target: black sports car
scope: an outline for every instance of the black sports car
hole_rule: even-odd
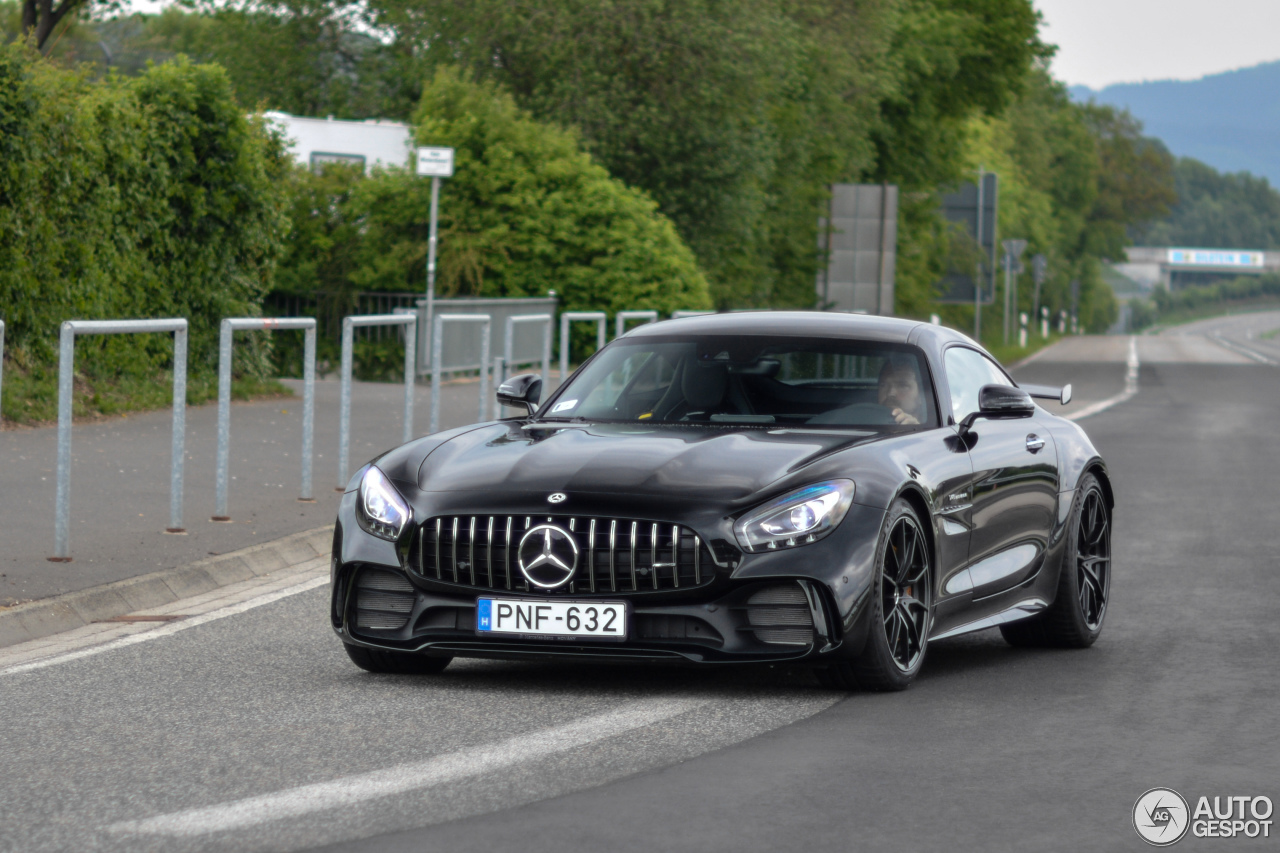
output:
[[[918,674],[930,641],[997,625],[1011,643],[1089,646],[1101,631],[1109,593],[1112,490],[1106,467],[1081,428],[1036,406],[1032,396],[1067,402],[1071,388],[1019,387],[979,345],[956,331],[906,320],[814,312],[714,314],[650,324],[626,334],[591,357],[540,407],[541,380],[532,373],[511,378],[497,391],[501,402],[529,414],[428,435],[384,454],[355,473],[341,502],[333,548],[331,622],[355,664],[374,672],[438,672],[455,656],[514,658],[546,657],[703,663],[791,661],[813,664],[826,685],[901,690]]]

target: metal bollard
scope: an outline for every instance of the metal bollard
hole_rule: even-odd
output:
[[[616,315],[616,324],[615,339],[622,336],[625,332],[627,320],[643,320],[647,323],[656,322],[659,318],[657,310],[633,310],[631,311],[619,311]]]
[[[429,433],[439,432],[439,416],[442,374],[441,361],[443,357],[443,328],[446,323],[455,322],[474,322],[482,324],[481,339],[481,351],[479,363],[480,378],[477,421],[484,421],[487,407],[488,364],[490,360],[491,338],[491,317],[487,314],[436,314],[433,320],[431,368],[431,404]]]
[[[1049,309],[1046,307],[1041,307],[1041,337],[1047,339],[1049,336]]]
[[[220,325],[219,352],[219,373],[215,513],[210,520],[217,522],[229,522],[228,507],[230,409],[231,398],[233,333],[242,330],[260,330],[264,331],[300,329],[304,331],[304,383],[302,437],[301,486],[300,501],[310,502],[314,499],[312,492],[312,447],[313,443],[316,322],[314,318],[225,318]]]
[[[497,400],[497,391],[501,384],[501,379],[504,369],[504,360],[502,356],[494,356],[492,360],[493,393],[490,397],[492,407],[490,420],[500,420],[502,407]]]
[[[59,363],[57,461],[55,515],[55,555],[47,559],[56,562],[69,562],[69,519],[71,448],[73,407],[74,344],[76,335],[173,332],[174,337],[173,386],[173,423],[171,444],[170,521],[167,533],[182,534],[183,469],[185,454],[185,410],[188,320],[180,318],[170,319],[95,321],[65,321],[61,326]]]
[[[1028,335],[1028,315],[1023,311],[1019,316],[1019,321],[1020,325],[1019,332],[1019,348],[1026,348]]]
[[[541,357],[542,367],[541,376],[545,393],[547,387],[549,368],[553,318],[551,314],[514,315],[507,318],[506,322],[504,344],[504,356],[505,368],[509,369],[517,363],[514,351],[514,340],[515,328],[517,324],[539,323],[544,325],[544,332]]]
[[[930,323],[933,325],[941,325],[941,319],[939,315],[935,313],[930,315]]]
[[[364,315],[347,316],[343,319],[341,343],[340,424],[337,491],[344,491],[348,479],[350,434],[350,417],[354,327],[393,326],[403,326],[405,330],[405,367],[402,441],[407,443],[413,436],[414,367],[416,356],[416,339],[417,317],[414,312],[400,314]]]
[[[607,315],[603,312],[563,312],[560,316],[560,384],[567,380],[570,354],[570,322],[583,322],[594,321],[597,325],[597,351],[605,346],[607,321]]]

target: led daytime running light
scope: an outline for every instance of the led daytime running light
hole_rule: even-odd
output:
[[[372,535],[391,541],[397,540],[411,517],[411,510],[403,498],[382,472],[378,468],[370,466],[362,479],[359,492],[361,527]]]
[[[840,523],[852,502],[855,486],[851,480],[834,480],[812,485],[788,494],[759,508],[745,516],[735,526],[735,534],[743,548],[749,552],[794,547],[811,543],[826,536]]]

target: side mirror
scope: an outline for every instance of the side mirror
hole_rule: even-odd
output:
[[[542,380],[540,374],[528,373],[511,377],[502,383],[496,392],[497,401],[503,406],[514,407],[524,406],[529,414],[535,413],[542,391]]]
[[[1023,389],[1002,385],[984,385],[979,391],[979,411],[971,413],[965,417],[959,426],[961,435],[968,433],[978,418],[994,419],[1014,419],[1030,417],[1035,414],[1035,405],[1030,395]]]

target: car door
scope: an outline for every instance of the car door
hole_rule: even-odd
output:
[[[1039,416],[1009,420],[976,419],[967,441],[973,473],[968,495],[971,528],[967,577],[976,600],[1019,585],[1039,569],[1047,547],[1057,505],[1058,479],[1056,452],[1051,435]],[[978,393],[983,384],[1015,385],[1000,367],[979,351],[960,345],[947,349],[943,359],[952,402],[952,415],[956,423],[978,408]]]

